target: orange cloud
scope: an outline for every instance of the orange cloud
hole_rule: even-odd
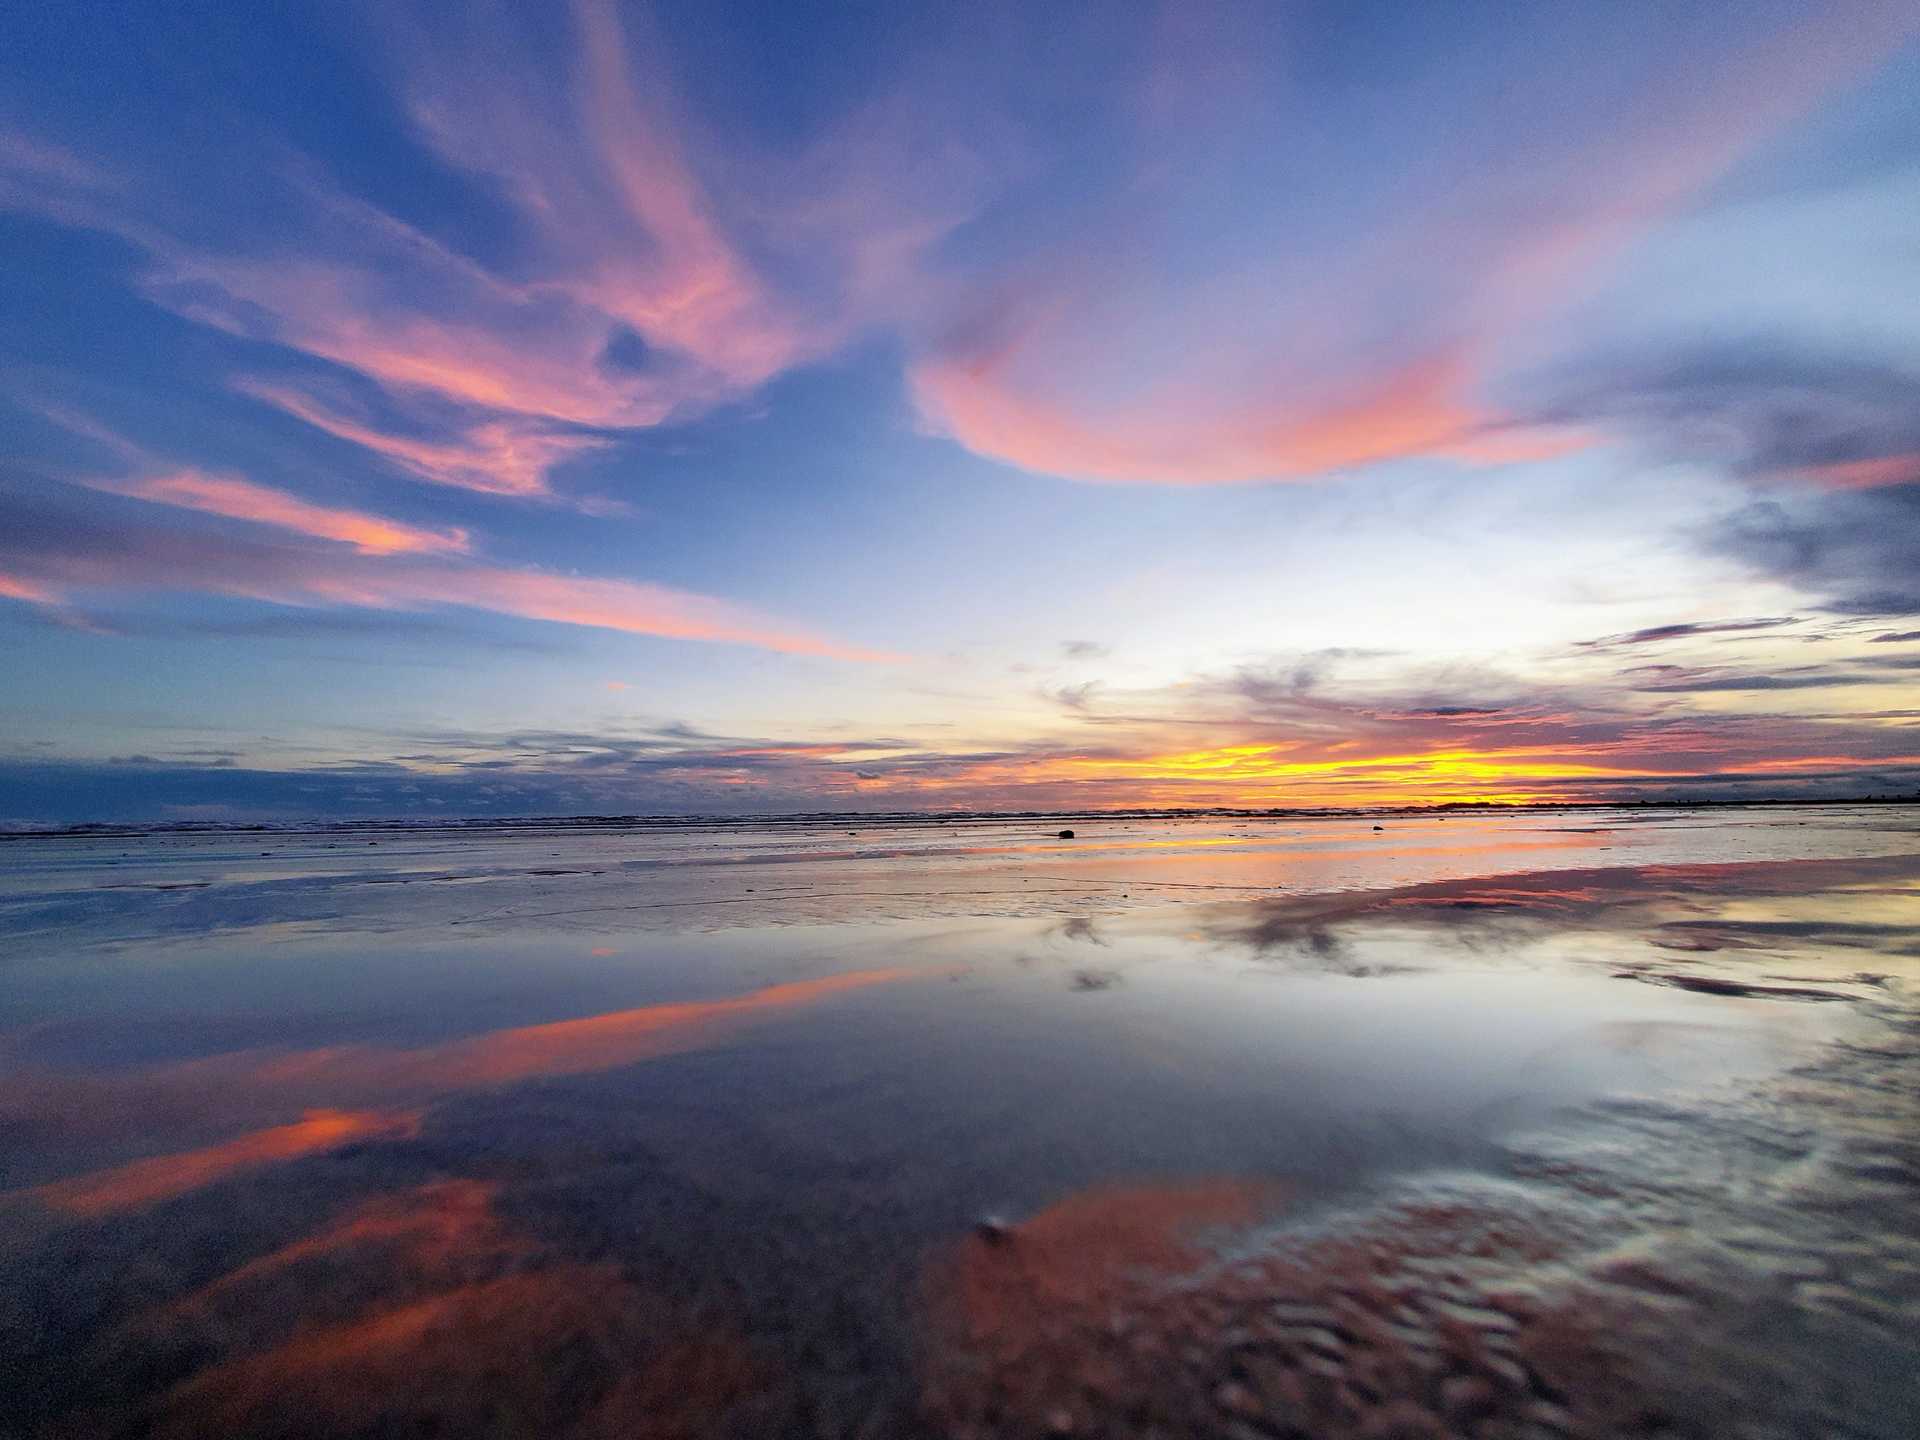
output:
[[[1665,782],[1706,774],[1730,783],[1773,776],[1804,780],[1895,771],[1920,764],[1898,728],[1867,717],[1844,727],[1837,719],[1723,716],[1686,728],[1617,716],[1559,714],[1418,716],[1353,707],[1320,708],[1313,722],[1297,730],[1248,722],[1247,733],[1277,737],[1186,747],[1165,743],[1167,732],[1147,726],[1128,739],[1105,727],[1099,747],[1035,749],[1007,756],[908,756],[895,763],[860,755],[807,774],[809,784],[920,799],[950,796],[971,807],[1037,808],[1373,806],[1564,802],[1657,793]],[[845,774],[856,765],[871,773],[852,785]]]
[[[271,526],[312,537],[347,543],[363,554],[464,553],[470,548],[467,531],[456,529],[439,530],[417,527],[359,511],[318,506],[281,491],[236,478],[183,469],[166,473],[115,480],[90,480],[91,487],[143,500]]]
[[[1441,804],[1468,801],[1515,803],[1564,799],[1579,792],[1580,783],[1605,778],[1650,778],[1661,772],[1628,764],[1598,764],[1562,751],[1458,750],[1290,758],[1291,746],[1257,744],[1138,756],[1059,756],[1011,766],[996,762],[962,768],[934,783],[961,789],[1001,783],[1018,786],[1060,785],[1101,795],[1103,804],[1256,806]]]
[[[1210,803],[1265,804],[1441,804],[1468,801],[1526,803],[1574,799],[1593,793],[1593,781],[1659,779],[1674,772],[1657,763],[1657,755],[1584,750],[1577,746],[1466,749],[1290,758],[1280,747],[1255,745],[1147,757],[1135,760],[1066,759],[1056,762],[1063,774],[1100,779],[1134,779],[1155,803],[1203,803],[1201,795],[1238,797]],[[1720,768],[1731,773],[1750,768],[1737,762],[1723,762]],[[1829,768],[1828,759],[1805,768]],[[1756,760],[1754,768],[1779,764]]]
[[[54,1208],[87,1217],[149,1205],[212,1183],[234,1173],[321,1152],[362,1140],[410,1134],[417,1128],[418,1115],[407,1113],[318,1109],[308,1111],[301,1121],[250,1133],[211,1147],[136,1161],[126,1165],[41,1186],[32,1193]]]

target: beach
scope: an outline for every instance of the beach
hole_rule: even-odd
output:
[[[0,1432],[19,1435],[540,1435],[582,1436],[1427,1435],[1907,1435],[1920,1387],[1920,811],[1889,805],[1299,817],[974,818],[105,832],[0,839],[0,1370],[13,1377]]]

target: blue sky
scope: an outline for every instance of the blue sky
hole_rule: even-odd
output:
[[[1910,792],[1920,787],[1920,584],[1920,21],[1902,4],[1035,7],[580,4],[32,7],[0,22],[0,650],[0,819],[13,822],[322,815],[941,808]]]

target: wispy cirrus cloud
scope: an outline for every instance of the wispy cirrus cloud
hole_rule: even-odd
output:
[[[1003,344],[988,353],[961,352],[925,362],[914,371],[915,396],[935,423],[970,448],[1044,473],[1089,480],[1206,484],[1307,478],[1383,460],[1427,453],[1492,463],[1552,456],[1584,442],[1569,432],[1520,432],[1475,409],[1466,399],[1468,368],[1455,356],[1423,360],[1346,390],[1303,394],[1296,380],[1278,381],[1269,395],[1224,397],[1161,391],[1144,407],[1135,402],[1095,412],[1050,400],[1040,384],[1024,384],[1018,371],[1033,364],[1016,345]]]
[[[466,529],[416,526],[358,509],[324,505],[234,475],[218,474],[170,463],[86,413],[69,406],[30,400],[26,403],[46,419],[110,452],[129,472],[118,476],[89,475],[79,481],[84,487],[131,498],[273,527],[312,538],[347,543],[363,554],[428,553],[464,554],[472,547]]]
[[[89,486],[128,497],[274,527],[310,537],[344,543],[367,555],[414,554],[462,554],[470,550],[469,533],[460,529],[435,529],[410,525],[361,511],[317,505],[278,490],[233,477],[185,469],[121,479],[88,481]]]
[[[238,392],[277,408],[334,437],[362,447],[417,478],[448,487],[523,498],[554,498],[548,479],[549,471],[566,460],[598,449],[608,443],[603,436],[557,430],[534,421],[510,417],[475,422],[438,441],[399,433],[333,410],[316,397],[288,385],[244,377],[233,384]]]
[[[170,466],[140,445],[81,412],[42,404],[44,416],[107,449],[132,471],[124,476],[84,476],[81,487],[134,500],[237,520],[305,539],[331,542],[325,548],[147,528],[124,514],[104,520],[74,513],[44,487],[10,495],[0,488],[0,517],[8,518],[13,534],[0,539],[0,562],[8,561],[8,537],[16,541],[8,577],[12,595],[76,617],[75,595],[153,590],[235,596],[287,604],[415,611],[459,607],[562,624],[866,661],[900,658],[832,640],[712,597],[627,578],[567,575],[481,563],[466,529],[422,527],[357,509],[323,505],[239,477]]]
[[[556,72],[518,66],[510,36],[496,18],[472,13],[451,24],[396,18],[391,58],[396,87],[419,137],[449,163],[487,181],[519,212],[536,244],[519,297],[564,299],[597,323],[602,346],[624,324],[669,362],[659,373],[642,369],[616,378],[622,404],[669,404],[708,385],[723,391],[756,383],[818,348],[822,340],[749,259],[722,219],[722,200],[700,176],[684,141],[691,131],[657,39],[640,13],[622,14],[604,0],[575,0],[560,40],[570,63]]]
[[[1696,673],[1658,679],[1638,686],[1644,691],[1664,694],[1786,691],[1883,684],[1883,677],[1826,667],[1806,667],[1801,669],[1767,673]]]
[[[15,575],[0,573],[0,598],[39,604],[55,604],[58,598],[52,590],[41,584]]]
[[[1853,460],[1829,462],[1809,467],[1801,473],[1817,483],[1840,489],[1856,489],[1920,483],[1920,450]]]
[[[662,637],[753,646],[783,652],[872,662],[898,657],[833,640],[709,596],[633,580],[566,575],[483,563],[460,554],[406,548],[380,520],[311,507],[255,485],[208,491],[195,483],[190,510],[249,511],[242,517],[311,540],[322,527],[347,545],[326,547],[151,527],[130,516],[84,514],[43,495],[0,495],[0,566],[25,598],[69,605],[90,594],[165,591],[241,597],[294,606],[337,606],[406,611],[459,607],[521,618]]]
[[[502,275],[394,215],[348,194],[308,162],[270,152],[253,157],[256,185],[301,219],[297,249],[216,248],[199,225],[174,224],[181,196],[158,208],[137,179],[14,134],[0,137],[0,204],[123,236],[148,256],[138,285],[150,300],[189,319],[244,340],[277,344],[381,387],[388,415],[346,415],[320,401],[314,383],[243,381],[249,394],[430,482],[510,496],[550,497],[553,468],[606,442],[588,429],[645,429],[740,395],[810,347],[780,320],[715,226],[701,223],[697,187],[656,124],[621,93],[616,71],[634,57],[620,43],[593,58],[594,76],[575,93],[566,75],[507,83],[511,46],[491,49],[490,119],[456,145],[463,118],[416,96],[415,115],[448,158],[505,185],[542,244],[520,274]],[[483,135],[542,124],[551,121],[510,173],[486,168]],[[659,135],[650,166],[641,166],[633,150],[647,133]],[[584,6],[582,28],[604,33],[612,19]],[[639,339],[647,363],[624,359],[621,340]],[[452,92],[472,93],[470,72]],[[581,126],[597,143],[579,145]]]
[[[1866,0],[1738,18],[1710,9],[1662,17],[1653,60],[1612,44],[1620,18],[1532,17],[1510,37],[1463,36],[1453,17],[1417,16],[1406,34],[1422,55],[1388,107],[1289,70],[1295,47],[1330,42],[1317,18],[1228,8],[1172,26],[994,16],[975,37],[937,32],[893,92],[856,92],[784,146],[746,139],[687,98],[664,31],[605,0],[578,0],[536,15],[382,13],[370,58],[416,144],[469,188],[464,199],[512,241],[462,248],[428,220],[373,203],[290,150],[246,154],[253,181],[295,220],[296,244],[232,240],[178,195],[162,207],[134,179],[25,137],[0,154],[0,201],[117,232],[148,255],[142,291],[177,315],[304,354],[320,382],[337,366],[384,392],[381,413],[343,411],[298,377],[249,382],[250,394],[423,480],[505,496],[551,496],[553,471],[619,433],[689,420],[874,330],[896,336],[923,418],[972,451],[1032,470],[1083,479],[1203,484],[1298,479],[1412,455],[1495,464],[1558,454],[1595,439],[1584,424],[1508,412],[1488,396],[1512,356],[1651,225],[1683,208],[1760,142],[1869,71],[1917,30],[1903,7]],[[1058,79],[1049,56],[1076,46],[1101,58],[1083,126],[1046,118],[1031,97]],[[1467,37],[1463,59],[1502,82],[1461,90],[1443,61]],[[1384,162],[1392,196],[1343,180]]]
[[[383,18],[386,70],[418,140],[511,212],[527,244],[511,267],[485,265],[297,164],[270,179],[309,221],[301,251],[260,255],[143,237],[155,254],[145,291],[175,312],[239,336],[273,341],[371,380],[385,390],[390,416],[344,414],[295,381],[241,381],[243,391],[432,483],[509,496],[551,497],[554,467],[606,444],[604,431],[637,430],[697,415],[829,346],[845,327],[810,321],[779,295],[721,222],[718,205],[684,153],[671,78],[610,5],[585,0],[553,14],[566,65],[527,67],[509,25],[480,11],[428,23],[393,12]]]
[[[1670,623],[1579,642],[1579,648],[1592,650],[1625,648],[1721,634],[1769,631],[1797,623],[1796,617],[1758,617],[1712,621]]]
[[[971,449],[1039,472],[1099,480],[1206,484],[1300,478],[1399,457],[1437,454],[1485,463],[1548,456],[1592,441],[1583,416],[1504,414],[1482,395],[1511,350],[1536,346],[1540,322],[1582,296],[1637,237],[1693,200],[1749,150],[1837,89],[1859,80],[1915,33],[1916,23],[1895,6],[1867,3],[1775,16],[1772,28],[1703,15],[1669,17],[1680,53],[1713,58],[1684,68],[1658,61],[1629,71],[1584,56],[1575,95],[1509,75],[1474,117],[1468,154],[1418,130],[1426,86],[1404,76],[1407,173],[1393,205],[1341,193],[1325,176],[1342,163],[1338,140],[1302,141],[1302,129],[1339,130],[1339,99],[1315,94],[1296,111],[1254,90],[1220,113],[1184,106],[1176,156],[1143,151],[1131,182],[1087,206],[1088,222],[1023,261],[1014,278],[970,292],[911,371],[914,392],[931,423]],[[1223,255],[1212,267],[1194,264],[1193,221],[1224,206],[1217,177],[1249,133],[1270,135],[1269,192],[1233,192],[1236,221],[1276,237],[1266,254]],[[1258,72],[1246,54],[1294,41],[1286,28],[1225,21],[1218,36],[1187,36],[1180,63],[1193,71],[1196,48],[1214,63],[1199,74]],[[1539,60],[1578,40],[1556,24],[1527,34],[1529,68],[1565,75]],[[1603,134],[1570,122],[1584,102],[1612,117]],[[1343,231],[1341,205],[1360,205]]]

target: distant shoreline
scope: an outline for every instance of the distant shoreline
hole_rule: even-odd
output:
[[[1103,810],[1010,811],[795,812],[760,815],[568,815],[444,818],[374,818],[330,821],[232,822],[200,821],[82,822],[64,826],[0,826],[0,841],[71,838],[134,838],[157,835],[287,834],[304,835],[449,831],[501,832],[569,830],[600,831],[803,828],[821,826],[872,828],[1074,822],[1086,823],[1206,819],[1311,821],[1390,817],[1419,818],[1455,815],[1668,812],[1920,805],[1920,794],[1813,799],[1781,798],[1682,800],[1526,802],[1457,802],[1435,805],[1339,807],[1182,807]]]

